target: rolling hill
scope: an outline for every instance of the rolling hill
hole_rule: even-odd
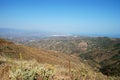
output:
[[[75,56],[71,56],[63,53],[59,53],[55,51],[50,50],[40,49],[33,48],[18,44],[16,44],[12,42],[7,41],[3,39],[0,39],[0,76],[2,80],[57,80],[61,79],[68,80],[88,80],[86,79],[94,80],[92,79],[99,80],[106,80],[113,79],[115,78],[105,76],[99,72],[95,72],[90,66],[81,62],[79,58]]]
[[[118,38],[99,37],[85,37],[67,36],[69,37],[65,36],[59,36],[57,37],[50,37],[42,39],[38,39],[31,42],[27,41],[29,42],[23,43],[26,45],[38,48],[43,48],[49,50],[53,50],[67,54],[72,55],[79,57],[83,59],[82,61],[83,61],[93,67],[100,70],[101,71],[105,74],[111,76],[120,76],[120,71],[119,67],[120,61],[120,39]],[[109,68],[109,72],[108,70]]]

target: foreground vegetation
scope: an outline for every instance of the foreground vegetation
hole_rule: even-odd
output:
[[[120,78],[120,77],[108,77],[103,75],[103,74],[92,71],[90,69],[84,68],[86,67],[82,65],[76,69],[74,68],[70,68],[69,66],[69,68],[59,65],[54,65],[45,63],[43,64],[38,63],[36,60],[28,60],[30,61],[22,60],[14,60],[6,58],[2,58],[1,56],[0,61],[1,61],[0,66],[1,64],[0,69],[1,69],[0,72],[1,74],[2,72],[1,76],[0,74],[1,80],[119,80]]]

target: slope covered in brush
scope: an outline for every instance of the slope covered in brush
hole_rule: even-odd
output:
[[[70,62],[76,63],[74,62],[78,63],[79,61],[78,59],[74,59],[68,55],[61,53],[59,53],[59,54],[55,51],[40,49],[33,48],[22,45],[15,44],[11,42],[6,41],[2,39],[0,39],[0,56],[12,58],[17,59],[19,59],[19,55],[21,52],[23,59],[29,60],[34,59],[35,59],[39,62],[44,63],[42,62],[46,63],[59,64],[65,64],[70,60],[72,61]]]
[[[67,36],[63,37],[52,37],[41,39],[38,40],[38,39],[31,42],[28,42],[24,44],[34,47],[47,49],[52,50],[53,50],[64,53],[77,56],[81,57],[83,60],[89,64],[94,67],[96,65],[99,69],[103,68],[102,69],[106,66],[111,65],[115,63],[119,63],[120,65],[119,60],[120,62],[120,55],[119,57],[120,51],[120,39],[118,38],[99,37],[78,37],[70,36],[66,37]],[[115,76],[119,74],[120,72],[119,73],[118,70],[117,66],[118,68],[117,64],[115,68],[115,66],[113,67],[116,72],[118,72],[118,73],[113,74],[115,75]],[[113,73],[114,73],[114,71],[110,68],[111,72],[109,73],[108,71],[109,75],[113,75],[111,74],[112,72],[113,71]],[[104,71],[106,70],[102,70],[103,73],[105,73]]]
[[[45,75],[55,73],[54,72],[50,73],[52,72],[49,73],[49,69],[51,72],[51,68],[48,68],[49,65],[53,66],[54,68],[53,70],[58,73],[53,74],[55,75],[53,76],[48,78],[47,80],[51,80],[51,78],[55,78],[55,80],[63,79],[66,80],[69,78],[69,80],[74,79],[80,80],[81,79],[88,80],[86,79],[94,80],[92,79],[99,80],[106,80],[110,79],[108,78],[99,72],[97,72],[93,71],[91,67],[87,65],[86,65],[79,60],[79,58],[67,55],[68,54],[59,53],[55,51],[41,49],[31,48],[26,46],[14,44],[14,43],[6,41],[7,40],[0,39],[0,73],[4,72],[4,70],[6,70],[6,73],[2,74],[0,74],[0,77],[7,80],[15,79],[15,80],[17,79],[21,80],[21,78],[25,78],[22,80],[26,80],[27,75],[30,79],[32,77],[28,74],[34,73],[32,74],[37,74],[37,80],[41,80],[41,77],[44,80],[45,80]],[[42,75],[43,70],[44,71],[48,71],[44,73],[44,75]],[[33,79],[31,80],[35,79],[35,75],[34,76],[34,77],[32,76]],[[11,78],[9,79],[7,78],[8,75]],[[7,71],[10,71],[10,73],[8,72]],[[7,65],[2,65],[5,64]],[[23,74],[25,75],[20,75]],[[7,70],[6,69],[7,67]]]

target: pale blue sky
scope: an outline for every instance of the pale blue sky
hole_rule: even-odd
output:
[[[105,34],[112,35],[110,34],[120,35],[120,0],[0,0],[0,28],[14,28],[21,29],[36,30],[40,30],[52,32],[70,33],[85,34]]]

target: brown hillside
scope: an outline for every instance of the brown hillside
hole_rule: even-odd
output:
[[[7,73],[0,74],[1,78],[4,80],[4,79],[8,80],[12,80],[12,78],[14,78],[14,76],[11,75],[15,74],[16,76],[15,76],[16,78],[20,78],[18,75],[20,74],[15,72],[22,70],[23,73],[27,75],[23,77],[25,77],[28,76],[25,70],[28,70],[28,74],[30,74],[32,70],[36,70],[37,67],[39,69],[36,71],[41,71],[41,67],[42,68],[46,70],[47,70],[47,68],[42,66],[46,66],[46,64],[54,65],[52,70],[56,70],[53,72],[56,72],[54,78],[56,79],[47,79],[50,80],[58,80],[62,79],[67,80],[73,80],[73,78],[78,80],[108,80],[110,79],[99,72],[96,72],[92,70],[92,68],[87,65],[86,65],[79,60],[80,59],[75,56],[71,56],[66,54],[60,53],[56,52],[58,51],[53,51],[49,50],[39,49],[28,47],[23,45],[19,45],[12,43],[9,44],[7,41],[4,41],[0,40],[0,66],[3,66],[1,67],[0,68],[0,73],[7,71],[5,72]],[[43,77],[45,76],[39,73],[38,77],[39,78],[34,80],[41,80],[41,77],[39,76],[43,76]],[[21,65],[21,60],[22,58],[22,63],[24,63],[24,66],[21,68],[25,68],[23,71],[20,67]],[[6,76],[11,76],[11,78],[7,79],[8,77]],[[39,63],[34,63],[34,61],[35,60]],[[9,64],[6,66],[4,66],[4,64]],[[23,80],[21,79],[16,79],[19,80]],[[26,69],[26,67],[27,67],[29,68]],[[11,71],[11,73],[8,72]],[[30,70],[28,69],[31,68]],[[22,79],[25,80],[27,79]],[[60,65],[60,69],[59,67]],[[5,59],[7,60],[4,60]]]
[[[105,73],[104,67],[108,67],[106,68],[105,68],[107,72],[107,68],[109,68],[111,70],[110,74],[108,71],[107,75],[106,73],[107,76],[108,74],[109,73],[109,75],[111,75],[117,76],[120,72],[117,71],[120,71],[118,68],[119,66],[116,65],[113,67],[111,69],[109,65],[115,64],[120,62],[120,39],[118,38],[99,37],[83,37],[85,38],[77,37],[47,37],[49,38],[37,39],[31,42],[29,41],[25,43],[27,45],[32,47],[41,48],[49,50],[53,50],[61,52],[66,54],[75,55],[83,59],[84,62],[88,64],[94,68],[98,70],[101,70],[101,68],[103,69],[102,72]],[[112,73],[113,69],[115,70],[117,70]],[[118,73],[113,73],[115,72],[119,72]]]
[[[19,59],[19,55],[21,52],[23,59],[29,60],[34,59],[36,59],[38,62],[43,63],[58,64],[67,64],[69,60],[73,63],[76,62],[74,63],[79,63],[79,60],[75,59],[74,59],[71,57],[65,54],[60,53],[58,54],[57,52],[48,50],[40,49],[31,48],[26,46],[13,44],[12,42],[8,42],[6,41],[0,40],[0,56],[8,57],[10,58]]]

